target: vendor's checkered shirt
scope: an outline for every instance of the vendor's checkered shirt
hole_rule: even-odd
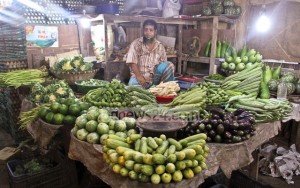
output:
[[[131,43],[129,51],[128,51],[126,63],[135,63],[138,65],[140,73],[145,77],[146,81],[152,83],[154,77],[154,73],[153,73],[155,65],[167,60],[167,58],[164,46],[159,41],[155,39],[155,45],[151,52],[143,42],[143,37],[137,39]],[[134,73],[131,70],[131,75],[135,77]]]

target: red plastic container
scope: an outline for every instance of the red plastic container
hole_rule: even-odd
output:
[[[163,104],[172,102],[173,100],[176,96],[156,96],[156,99],[157,103]]]

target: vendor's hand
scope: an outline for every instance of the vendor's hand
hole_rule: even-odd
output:
[[[137,78],[137,79],[140,85],[145,88],[146,86],[146,81],[144,77],[142,76],[138,77]]]

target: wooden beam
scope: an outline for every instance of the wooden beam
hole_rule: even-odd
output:
[[[105,20],[107,20],[107,22],[121,23],[126,22],[142,22],[146,20],[147,19],[152,19],[156,21],[156,22],[160,24],[179,25],[196,25],[197,23],[193,20],[186,20],[178,18],[168,18],[158,17],[140,16],[123,16],[125,15],[120,16],[114,15],[102,14],[92,19],[91,18],[91,22],[95,22]]]

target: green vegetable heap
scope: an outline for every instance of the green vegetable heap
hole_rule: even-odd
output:
[[[32,88],[31,93],[29,96],[29,100],[35,103],[45,103],[52,102],[56,101],[61,98],[75,98],[75,96],[72,90],[66,82],[61,80],[54,80],[52,83],[45,87],[38,83],[35,84]]]
[[[156,102],[154,97],[153,94],[141,88],[134,86],[129,86],[125,88],[125,85],[123,84],[119,81],[114,79],[108,84],[104,87],[92,90],[89,91],[83,98],[83,100],[90,103],[90,104],[101,108],[106,107],[111,107],[115,108],[118,107],[140,107],[144,105],[152,104]]]
[[[76,56],[72,58],[66,58],[54,64],[53,69],[53,71],[58,73],[63,72],[73,72],[88,71],[92,70],[93,66],[93,63],[88,62],[84,62],[83,57],[81,56]]]

